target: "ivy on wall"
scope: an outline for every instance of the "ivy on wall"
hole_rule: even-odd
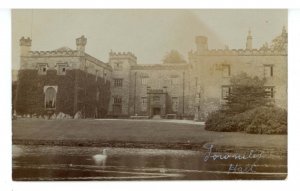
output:
[[[57,70],[48,70],[46,75],[39,75],[37,70],[31,70],[27,69],[25,70],[20,70],[19,75],[14,108],[16,109],[18,115],[30,114],[43,115],[47,114],[44,105],[44,99],[45,99],[43,90],[44,86],[58,86],[56,101],[56,108],[55,113],[63,112],[72,116],[78,111],[81,110],[84,114],[84,116],[89,118],[100,117],[105,117],[107,113],[110,96],[110,86],[109,81],[105,82],[103,78],[98,77],[97,81],[95,76],[87,73],[81,70],[67,70],[65,75],[57,75]],[[75,86],[78,92],[77,107],[77,111],[74,110],[75,92]],[[99,98],[97,101],[97,91],[99,91]],[[77,75],[77,78],[74,76]]]

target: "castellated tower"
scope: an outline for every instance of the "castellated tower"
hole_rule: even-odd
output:
[[[246,44],[246,50],[251,50],[252,48],[252,39],[251,30],[249,30],[248,33]]]
[[[28,56],[28,54],[31,50],[31,43],[32,41],[29,37],[27,38],[22,37],[19,42],[20,48],[20,55],[23,56]]]
[[[76,39],[76,42],[77,50],[81,56],[82,55],[85,53],[85,47],[87,43],[87,39],[83,34],[82,36]]]
[[[27,67],[27,61],[29,54],[29,53],[31,50],[31,44],[32,40],[28,37],[28,38],[23,37],[19,40],[20,50],[20,68],[22,69]]]
[[[135,81],[130,79],[130,75],[131,67],[135,65],[137,65],[137,59],[135,55],[130,52],[120,52],[116,53],[111,51],[109,55],[109,63],[113,70],[112,75],[111,90],[112,90],[111,94],[112,96],[110,100],[109,113],[112,116],[123,116],[125,117],[129,115],[129,104],[131,99],[132,99],[130,95],[130,90],[134,84],[129,83]]]
[[[207,37],[203,36],[198,36],[195,38],[195,42],[197,47],[197,52],[198,52],[200,53],[205,51],[208,50],[208,42]]]

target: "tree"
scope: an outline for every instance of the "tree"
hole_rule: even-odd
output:
[[[164,63],[184,63],[186,62],[181,54],[176,50],[171,50],[170,52],[166,54],[163,60]]]
[[[276,50],[287,50],[287,35],[286,37],[281,35],[282,36],[279,36],[272,40],[271,49]]]
[[[276,50],[280,51],[285,50],[285,51],[287,50],[288,36],[287,32],[286,31],[285,27],[283,27],[282,32],[282,34],[278,36],[274,39],[272,41],[271,48],[272,50]]]
[[[231,78],[231,87],[226,99],[226,103],[223,108],[220,109],[209,114],[205,123],[205,130],[228,132],[241,131],[249,133],[264,134],[287,134],[287,110],[273,106],[272,99],[269,98],[272,92],[267,92],[264,85],[267,80],[249,76],[245,72]]]
[[[266,80],[264,79],[260,79],[256,76],[257,77],[252,77],[248,76],[246,73],[242,73],[238,75],[231,78],[231,86],[228,97],[226,99],[225,112],[235,114],[244,112],[251,109],[261,106],[268,106],[272,103],[271,102],[270,96],[271,92],[267,92],[264,85]]]

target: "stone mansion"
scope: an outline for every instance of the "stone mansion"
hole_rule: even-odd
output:
[[[258,49],[252,48],[252,38],[250,30],[247,36],[244,49],[208,49],[209,40],[204,36],[195,37],[196,49],[188,53],[188,62],[177,63],[138,64],[136,56],[132,53],[109,52],[109,62],[102,62],[84,51],[88,40],[83,36],[76,39],[77,48],[75,50],[65,47],[50,51],[31,51],[31,39],[22,37],[20,41],[21,57],[20,69],[18,73],[17,91],[14,101],[14,110],[19,115],[30,114],[45,115],[62,112],[74,116],[79,110],[84,118],[96,118],[142,116],[149,118],[155,116],[178,118],[182,117],[199,120],[204,120],[208,113],[219,108],[224,103],[224,99],[229,93],[231,76],[244,72],[250,75],[266,79],[266,87],[271,93],[271,97],[277,106],[287,108],[287,33],[284,27],[281,33],[269,45],[265,43]]]

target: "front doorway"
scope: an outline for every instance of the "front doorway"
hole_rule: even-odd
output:
[[[161,108],[157,107],[154,107],[153,110],[153,115],[161,115]]]

